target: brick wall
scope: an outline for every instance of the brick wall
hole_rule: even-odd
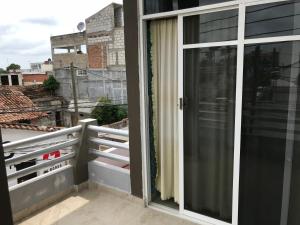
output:
[[[107,68],[107,49],[105,44],[94,44],[88,46],[88,52],[89,68],[94,69],[100,68],[103,69]]]
[[[94,69],[104,69],[125,70],[125,57],[124,34],[123,8],[121,5],[111,4],[99,12],[87,19],[86,18],[86,22],[87,30],[86,31],[87,37],[89,68]]]
[[[23,81],[24,85],[36,84],[40,84],[44,82],[46,79],[47,81],[48,76],[45,74],[23,74]]]

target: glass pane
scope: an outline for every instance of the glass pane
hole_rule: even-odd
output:
[[[185,98],[184,119],[184,201],[184,209],[229,222],[231,222],[232,208],[233,163],[234,141],[235,88],[237,51],[236,47],[211,47],[213,48],[193,49],[184,50],[184,94]]]
[[[299,224],[300,218],[299,214],[300,208],[300,194],[299,175],[300,157],[298,148],[300,139],[299,134],[300,111],[298,111],[299,101],[298,96],[299,70],[300,42],[282,42],[284,43],[261,44],[249,45],[245,47],[244,85],[243,94],[242,128],[241,145],[241,158],[239,210],[239,225],[264,225],[268,224],[277,225],[283,224],[290,225],[294,225]],[[287,213],[282,209],[289,209],[289,199],[291,199],[290,212],[294,212],[289,218]],[[293,170],[290,168],[293,161]],[[291,197],[288,196],[291,189]],[[281,221],[287,221],[282,224]]]
[[[237,40],[238,20],[238,11],[236,8],[235,10],[231,10],[212,13],[198,15],[192,16],[184,17],[184,44],[204,43],[209,42],[217,42],[222,41]]]
[[[195,7],[212,4],[220,3],[230,1],[232,0],[144,0],[144,13],[147,14],[151,14],[165,12],[172,11],[180,9],[190,8]]]
[[[226,2],[231,0],[179,0],[178,5],[179,5],[179,9],[183,9],[195,7],[206,5],[220,3]]]
[[[173,5],[173,0],[144,0],[144,13],[146,14],[150,14],[164,12],[176,10],[176,9]]]
[[[258,38],[279,36],[290,35],[300,35],[300,0],[291,1],[276,3],[247,7],[246,12],[246,21],[245,34],[246,38]]]

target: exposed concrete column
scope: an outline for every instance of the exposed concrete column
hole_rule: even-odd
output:
[[[22,74],[19,74],[18,77],[19,82],[19,86],[23,86],[23,78]]]
[[[12,81],[10,73],[8,76],[9,84],[9,86],[12,86]]]

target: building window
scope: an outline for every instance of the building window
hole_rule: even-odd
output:
[[[87,70],[83,70],[79,69],[77,71],[77,76],[87,76]]]
[[[5,76],[1,76],[1,85],[9,85],[9,79],[7,75]]]

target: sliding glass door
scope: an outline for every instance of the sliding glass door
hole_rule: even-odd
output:
[[[178,210],[182,214],[216,225],[298,225],[300,220],[300,99],[299,91],[300,77],[300,0],[290,1],[237,1],[235,5],[206,9],[184,13],[180,12],[177,17],[160,19],[147,22],[149,69],[148,73],[150,104],[149,114],[152,119],[150,125],[152,134],[150,156],[152,200]]]
[[[184,108],[184,208],[188,210],[218,219],[231,222],[232,210],[233,161],[234,149],[234,127],[235,105],[235,90],[237,50],[235,46],[224,46],[222,47],[215,47],[185,50],[184,57],[184,90],[186,105]]]
[[[237,59],[237,46],[233,43],[226,44],[227,41],[235,41],[237,38],[237,32],[238,10],[234,9],[225,11],[189,16],[183,18],[184,37],[183,64],[183,126],[184,140],[183,140],[184,200],[183,206],[185,211],[228,223],[232,222],[233,177],[234,155],[234,132],[235,110]],[[208,46],[202,47],[204,43]]]
[[[182,98],[182,151],[183,189],[182,207],[185,214],[216,224],[261,225],[299,225],[300,195],[300,156],[298,147],[300,146],[300,109],[299,85],[300,65],[300,0],[256,5],[242,5],[237,9],[223,10],[195,15],[182,16],[182,53],[182,79],[183,83]]]

